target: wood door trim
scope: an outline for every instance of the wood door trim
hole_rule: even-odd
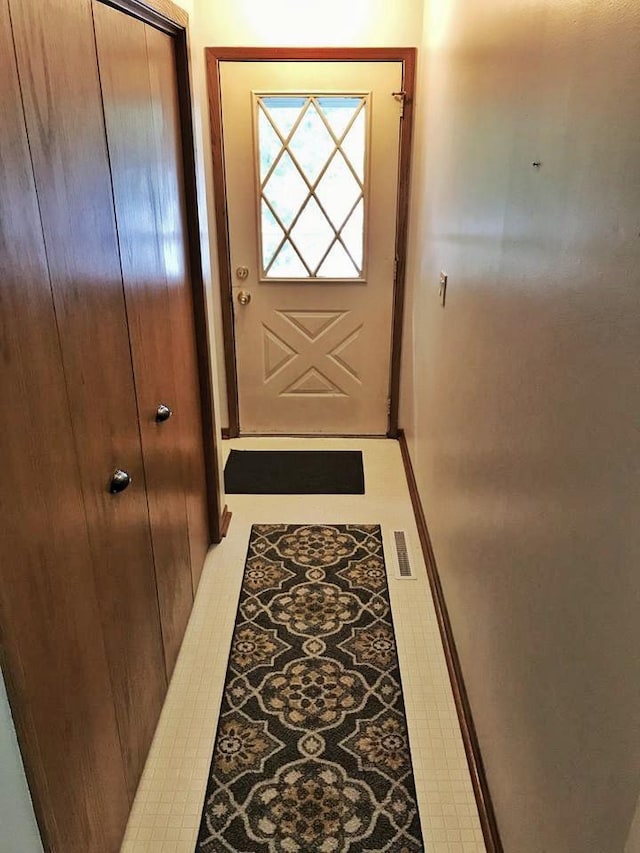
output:
[[[487,853],[504,853],[478,739],[442,586],[427,524],[404,431],[400,429],[397,434],[422,551],[426,567],[455,704]]]
[[[232,280],[229,239],[227,194],[223,160],[220,73],[220,63],[226,61],[250,62],[255,61],[375,61],[402,62],[403,68],[404,116],[401,124],[399,158],[399,173],[395,254],[397,262],[393,302],[388,437],[396,437],[398,433],[398,417],[408,224],[410,175],[415,87],[416,49],[411,47],[349,48],[300,48],[206,47],[205,52],[211,134],[217,246],[220,277],[220,292],[229,419],[227,437],[234,438],[240,434],[237,370],[233,321]]]
[[[186,30],[188,26],[189,17],[187,12],[169,0],[97,0],[100,2],[139,19],[146,23],[171,35],[175,36]]]
[[[228,224],[228,209],[225,174],[222,152],[222,121],[220,87],[220,61],[226,58],[226,49],[205,48],[205,56],[211,135],[212,170],[215,210],[215,223],[219,272],[219,282],[223,337],[224,355],[229,425],[227,429],[227,438],[233,438],[239,436],[239,408],[233,315],[231,267]]]
[[[189,266],[193,304],[200,393],[210,542],[216,544],[221,541],[225,516],[219,504],[218,494],[219,472],[217,449],[217,429],[214,417],[213,394],[213,378],[210,354],[205,288],[202,264],[195,153],[189,58],[188,14],[170,0],[96,0],[132,16],[174,37],[183,160],[183,168],[187,224]]]
[[[410,177],[414,112],[416,61],[416,49],[409,49],[403,65],[403,120],[401,124],[400,139],[399,178],[396,236],[396,268],[394,286],[394,298],[392,328],[392,344],[390,382],[388,437],[396,438],[398,434],[400,379],[402,339],[404,315],[404,303],[410,191]]]

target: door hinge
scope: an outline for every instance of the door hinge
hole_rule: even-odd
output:
[[[392,402],[390,397],[388,397],[387,400],[387,416],[390,417],[391,413],[391,402]]]
[[[394,258],[393,275],[393,279],[395,284],[397,282],[398,266],[398,257]]]
[[[403,90],[397,92],[393,92],[392,95],[400,104],[401,107],[400,114],[401,119],[404,115],[404,109],[406,98],[406,92]]]

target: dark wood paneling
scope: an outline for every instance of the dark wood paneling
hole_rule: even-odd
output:
[[[213,383],[205,290],[202,266],[203,253],[200,231],[200,202],[204,211],[204,185],[198,179],[196,165],[190,75],[190,52],[187,13],[168,0],[99,0],[173,36],[174,41],[179,109],[180,133],[182,145],[184,190],[186,209],[187,246],[189,261],[198,367],[207,500],[209,542],[219,542],[222,516],[217,440],[218,431],[214,416]]]
[[[100,617],[54,309],[16,69],[7,0],[0,0],[0,256],[0,391],[3,401],[0,494],[0,619],[2,663],[27,774],[45,848],[60,853],[103,853],[117,850],[125,826],[129,805],[110,680],[100,623]]]
[[[167,676],[172,673],[193,601],[183,468],[183,454],[187,427],[177,396],[174,364],[181,341],[174,339],[171,316],[178,284],[170,278],[182,252],[179,209],[164,206],[156,161],[156,135],[148,66],[145,24],[101,3],[95,3],[94,18],[110,160],[139,417]],[[155,423],[157,408],[161,403],[170,407],[174,414],[163,423]],[[172,163],[164,163],[164,169],[172,169]]]
[[[394,289],[391,362],[389,395],[390,401],[388,437],[397,437],[400,382],[400,373],[408,221],[416,56],[416,48],[301,48],[210,47],[205,49],[211,134],[211,151],[215,200],[219,274],[229,421],[226,437],[237,437],[240,431],[232,292],[232,277],[230,259],[226,189],[223,149],[220,83],[220,62],[227,61],[247,62],[258,61],[391,61],[403,63],[404,114],[401,127],[396,232],[396,249],[397,268]]]
[[[399,430],[398,438],[406,476],[437,618],[465,750],[487,852],[492,853],[504,853],[482,757],[446,604],[430,537],[404,432]]]
[[[158,207],[161,222],[172,224],[171,232],[161,231],[163,255],[173,261],[165,267],[170,297],[168,307],[173,335],[172,357],[175,365],[179,435],[179,450],[183,461],[193,588],[196,591],[210,542],[208,518],[205,454],[203,440],[202,413],[198,379],[198,362],[188,243],[188,233],[178,88],[174,39],[148,26],[146,32],[155,145]]]
[[[132,797],[149,748],[166,688],[166,683],[138,423],[98,75],[90,0],[10,0],[27,124],[59,330],[101,612],[129,790]],[[111,473],[118,466],[130,472],[134,482],[125,492],[114,497],[107,491]]]

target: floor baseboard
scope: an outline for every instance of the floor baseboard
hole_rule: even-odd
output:
[[[453,634],[435,558],[404,431],[398,429],[398,439],[422,549],[442,640],[465,750],[485,842],[487,853],[504,853],[479,745]]]

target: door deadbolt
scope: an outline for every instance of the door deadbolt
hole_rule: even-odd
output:
[[[236,277],[240,280],[246,280],[249,275],[249,271],[248,267],[244,266],[239,266],[236,270]]]
[[[237,299],[240,305],[245,306],[249,304],[251,300],[251,294],[247,291],[242,290],[237,294]]]

